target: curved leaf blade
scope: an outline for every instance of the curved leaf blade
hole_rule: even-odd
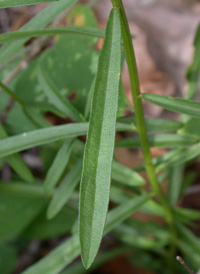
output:
[[[44,182],[44,188],[47,193],[50,193],[59,180],[64,170],[67,165],[74,145],[74,140],[72,139],[68,139],[67,142],[62,145],[57,154],[50,168],[47,173],[46,178]]]
[[[0,140],[0,157],[3,157],[32,147],[36,146],[53,142],[61,139],[68,138],[76,137],[84,135],[87,133],[88,125],[88,123],[72,123],[74,124],[69,124],[65,125],[49,127],[49,128],[40,129],[25,133],[7,138],[3,140]]]
[[[68,200],[72,194],[75,188],[80,180],[81,176],[82,162],[82,160],[81,160],[76,163],[76,164],[64,178],[59,186],[56,190],[53,196],[53,198],[48,208],[47,213],[47,218],[50,219],[51,219],[56,216]]]
[[[108,208],[111,174],[111,168],[113,155],[115,134],[115,127],[118,101],[119,81],[119,77],[121,64],[121,32],[119,10],[116,9],[111,11],[106,29],[106,33],[103,47],[100,56],[94,92],[87,139],[85,147],[83,169],[81,182],[79,220],[79,231],[81,248],[82,262],[87,269],[93,261],[97,253],[102,237]]]
[[[188,100],[180,98],[176,98],[168,96],[159,95],[144,93],[139,96],[147,101],[148,101],[165,109],[176,112],[180,113],[185,114],[196,117],[196,118],[200,118],[200,102],[195,101],[191,100]]]
[[[83,27],[75,26],[68,26],[66,27],[58,27],[42,29],[26,31],[19,31],[0,34],[0,44],[3,44],[9,42],[15,41],[21,39],[27,39],[44,36],[64,35],[71,33],[82,35],[86,35],[95,37],[104,38],[105,36],[105,32],[103,29],[92,27],[87,27],[81,26]]]

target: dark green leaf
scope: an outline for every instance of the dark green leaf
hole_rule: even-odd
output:
[[[17,261],[17,255],[16,250],[12,247],[8,245],[2,244],[0,244],[0,273],[5,274],[9,274],[14,273],[14,271]]]
[[[34,191],[35,187],[33,184],[28,186],[28,191],[24,191],[23,185],[18,185],[17,183],[14,185],[5,183],[1,183],[0,186],[1,197],[0,202],[0,240],[5,240],[13,238],[19,235],[41,211],[46,203],[44,196],[37,196]],[[19,187],[22,186],[22,188]],[[37,187],[36,190],[37,192]]]
[[[74,210],[68,207],[64,207],[59,213],[53,220],[47,220],[46,215],[46,207],[45,209],[27,228],[23,233],[23,236],[30,238],[30,239],[43,240],[64,235],[69,232],[76,218],[77,214],[76,210]]]

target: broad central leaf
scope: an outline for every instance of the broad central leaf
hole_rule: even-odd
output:
[[[91,265],[97,253],[102,237],[108,208],[111,176],[111,169],[113,156],[115,135],[115,128],[117,111],[120,74],[121,56],[121,30],[119,12],[118,8],[111,11],[106,30],[104,44],[100,55],[96,80],[95,85],[87,138],[84,155],[84,159],[80,195],[79,230],[80,235],[81,253],[84,266],[87,268]]]

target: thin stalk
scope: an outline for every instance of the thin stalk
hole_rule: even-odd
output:
[[[0,88],[1,88],[8,94],[16,101],[21,105],[24,106],[24,105],[23,101],[19,98],[18,97],[16,94],[5,85],[1,82],[0,83]]]
[[[132,39],[130,33],[128,22],[126,16],[123,5],[121,0],[111,0],[114,7],[119,7],[121,15],[121,21],[122,35],[126,57],[128,67],[131,86],[133,102],[134,104],[135,115],[137,124],[138,131],[140,138],[144,159],[146,171],[150,182],[152,186],[160,201],[163,206],[165,213],[166,220],[170,228],[172,236],[172,243],[171,256],[175,258],[175,249],[176,235],[173,217],[172,211],[163,193],[159,183],[156,177],[155,171],[153,166],[149,143],[148,141],[145,123],[143,108],[141,98],[139,97],[140,93],[140,86],[135,55],[132,43]]]

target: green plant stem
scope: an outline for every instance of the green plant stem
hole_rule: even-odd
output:
[[[16,101],[21,105],[24,106],[24,104],[20,98],[17,97],[19,96],[16,96],[14,92],[11,90],[5,85],[1,82],[0,83],[0,88],[1,88],[8,94]]]
[[[161,203],[163,206],[165,213],[166,220],[170,228],[172,239],[171,256],[174,257],[173,260],[175,259],[175,251],[176,233],[173,218],[173,214],[171,209],[163,193],[155,174],[154,167],[152,162],[152,158],[146,130],[143,109],[141,98],[139,98],[140,92],[140,87],[138,74],[136,60],[129,28],[128,23],[122,2],[121,0],[111,0],[114,7],[119,7],[120,9],[122,34],[127,62],[129,73],[133,100],[136,119],[138,131],[140,138],[142,148],[144,157],[146,171],[150,182]]]

